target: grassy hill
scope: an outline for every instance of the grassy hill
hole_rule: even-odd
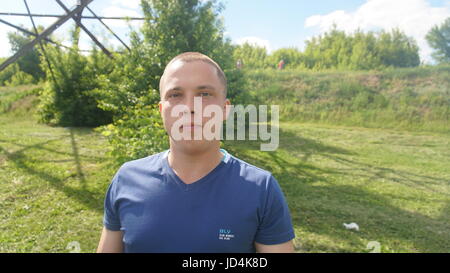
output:
[[[9,112],[11,113],[15,113],[23,111],[29,111],[35,108],[38,101],[37,98],[40,86],[32,85],[22,85],[24,86],[12,87],[0,87],[0,114]]]
[[[388,128],[408,130],[450,133],[450,65],[437,67],[425,67],[409,69],[396,69],[379,72],[310,72],[288,71],[250,71],[246,74],[250,80],[247,89],[255,102],[262,104],[275,104],[280,105],[280,115],[283,120],[310,122],[335,125],[344,125],[377,128]]]
[[[228,141],[223,144],[229,152],[248,162],[271,171],[279,182],[288,200],[296,232],[295,246],[297,252],[369,252],[368,243],[378,241],[381,252],[449,252],[450,234],[450,138],[442,119],[427,116],[438,128],[423,125],[418,127],[392,119],[391,125],[377,120],[367,125],[378,128],[364,128],[356,126],[354,117],[365,113],[360,107],[353,118],[333,121],[332,113],[339,113],[329,107],[337,104],[331,99],[345,97],[341,103],[351,98],[341,94],[335,85],[368,86],[369,94],[380,93],[388,99],[402,97],[404,88],[394,89],[396,85],[406,84],[415,92],[428,90],[445,102],[449,80],[445,75],[445,70],[408,70],[376,74],[366,73],[327,73],[255,72],[250,73],[252,88],[250,92],[258,95],[258,102],[271,101],[288,107],[281,107],[283,120],[280,124],[280,148],[274,152],[259,152],[259,141]],[[102,226],[103,200],[106,189],[116,170],[112,160],[107,154],[109,146],[105,138],[90,128],[52,127],[38,123],[35,115],[37,98],[35,86],[11,88],[0,88],[0,215],[0,252],[65,252],[74,251],[95,252]],[[360,232],[346,230],[342,224],[356,222],[360,227]],[[307,111],[315,107],[322,111],[320,115]],[[326,94],[336,94],[327,101]]]

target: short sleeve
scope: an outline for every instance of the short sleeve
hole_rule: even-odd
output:
[[[264,201],[265,203],[261,220],[255,237],[255,241],[261,244],[270,245],[285,243],[295,238],[295,235],[289,210],[286,199],[276,179],[271,174],[267,186],[267,190]]]
[[[104,214],[103,223],[105,227],[109,230],[116,231],[120,231],[121,225],[119,215],[115,203],[117,195],[117,185],[119,177],[119,172],[117,172],[113,178],[108,188],[105,196],[104,207]]]

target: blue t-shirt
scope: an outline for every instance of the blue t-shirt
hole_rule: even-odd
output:
[[[185,184],[175,173],[168,163],[167,156],[169,150],[123,164],[115,175],[106,193],[104,217],[103,223],[108,230],[123,231],[124,252],[190,253],[194,252],[207,253],[232,252],[236,253],[255,252],[254,242],[268,245],[284,243],[295,237],[290,215],[286,200],[278,183],[271,173],[243,161],[221,149],[225,154],[223,160],[208,174],[192,184]]]

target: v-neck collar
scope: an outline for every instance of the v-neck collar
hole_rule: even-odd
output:
[[[202,187],[204,185],[209,183],[207,182],[212,182],[213,179],[219,172],[228,162],[230,159],[230,154],[224,149],[219,149],[224,155],[220,163],[212,170],[207,174],[198,180],[192,183],[187,184],[177,175],[169,164],[168,159],[168,155],[171,149],[167,149],[162,155],[163,164],[166,174],[170,176],[170,177],[179,187],[182,191],[187,192],[196,190]]]

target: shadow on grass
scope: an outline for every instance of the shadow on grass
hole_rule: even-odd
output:
[[[450,243],[450,197],[443,207],[440,217],[431,217],[396,206],[393,202],[394,195],[385,195],[366,190],[362,187],[337,184],[333,179],[335,175],[351,180],[362,178],[370,183],[383,183],[379,180],[384,179],[420,190],[438,192],[433,186],[449,185],[450,181],[440,178],[415,174],[410,172],[381,167],[358,161],[357,154],[349,150],[323,144],[315,140],[302,137],[290,131],[280,130],[280,144],[279,151],[263,153],[259,151],[259,143],[255,141],[237,141],[225,142],[226,149],[235,156],[252,164],[272,172],[282,186],[290,207],[294,226],[299,227],[304,231],[334,239],[338,242],[345,241],[361,252],[368,252],[365,245],[361,245],[361,239],[380,242],[382,247],[387,246],[392,252],[396,249],[408,249],[414,252],[448,252]],[[296,246],[299,251],[319,251],[346,252],[349,248],[339,247],[337,242],[334,246],[324,246],[322,242],[309,242],[305,245]],[[312,155],[323,157],[336,163],[339,167],[322,168],[308,161]],[[344,223],[355,222],[360,224],[361,232],[355,233],[344,229]],[[294,162],[282,156],[287,153],[301,159]],[[301,242],[303,238],[297,238]]]
[[[436,193],[441,193],[438,189],[433,188],[433,186],[441,186],[444,184],[450,185],[450,180],[446,179],[417,174],[410,172],[401,170],[382,167],[344,158],[344,157],[336,155],[327,155],[328,158],[347,166],[348,166],[347,170],[341,167],[339,173],[346,175],[351,174],[355,176],[352,172],[356,170],[365,171],[367,174],[357,174],[358,177],[365,177],[371,184],[370,180],[375,181],[382,179],[390,180],[397,183]]]
[[[349,150],[324,144],[312,139],[305,138],[286,130],[280,130],[281,135],[280,151],[291,153],[301,151],[296,162],[291,161],[278,152],[269,152],[262,156],[258,156],[259,142],[252,141],[227,143],[226,149],[237,157],[272,172],[282,186],[290,206],[294,225],[307,232],[321,235],[339,241],[349,241],[351,245],[363,252],[366,246],[360,244],[361,238],[378,242],[395,250],[395,243],[407,242],[412,247],[411,251],[424,252],[448,252],[450,243],[450,202],[443,205],[440,215],[434,218],[400,208],[392,204],[392,197],[374,193],[355,186],[339,185],[330,181],[330,177],[337,175],[350,179],[361,178],[377,181],[385,179],[424,190],[437,191],[430,186],[450,182],[439,178],[419,175],[409,172],[380,167],[358,161],[357,154]],[[87,183],[83,170],[83,161],[98,160],[102,158],[80,155],[76,139],[79,130],[70,129],[70,133],[62,137],[31,145],[18,144],[11,141],[0,140],[2,142],[21,146],[21,150],[10,152],[0,146],[0,151],[10,161],[25,172],[48,182],[57,190],[97,211],[102,211],[104,193],[87,190]],[[32,159],[26,156],[26,150],[39,149],[48,152],[49,156],[44,161],[48,163],[63,162],[75,162],[76,176],[80,183],[81,188],[75,188],[64,184],[65,178],[58,177],[33,165]],[[338,246],[328,246],[322,242],[301,244],[297,250],[308,251],[349,251]],[[313,155],[319,155],[345,166],[337,168],[319,167],[309,161]],[[47,144],[70,137],[71,153],[63,152],[45,147]],[[361,232],[355,233],[344,229],[341,223],[354,221],[360,224]],[[52,155],[70,156],[69,159],[55,160]],[[301,243],[303,238],[298,238]],[[346,158],[350,156],[354,159]]]
[[[305,251],[322,251],[345,252],[349,249],[339,247],[339,242],[347,241],[348,245],[360,252],[366,252],[366,244],[370,241],[378,241],[383,248],[387,247],[390,251],[427,252],[448,252],[450,243],[450,223],[449,214],[450,202],[447,202],[441,214],[435,218],[420,213],[407,210],[398,205],[394,204],[392,198],[353,186],[336,185],[330,186],[317,186],[305,185],[297,189],[305,192],[300,198],[292,195],[287,198],[299,198],[291,208],[293,214],[298,213],[297,217],[293,217],[294,225],[309,233],[322,235],[326,238],[336,239],[337,243],[324,249],[317,250],[313,242],[309,242],[305,245],[300,244],[300,248]],[[357,222],[361,230],[355,233],[344,229],[343,223]],[[286,184],[290,182],[282,178],[280,183]],[[294,185],[288,188],[295,188]]]
[[[97,161],[102,159],[101,157],[80,155],[78,149],[76,138],[76,134],[78,134],[78,129],[69,128],[69,134],[58,138],[31,145],[23,145],[12,141],[0,140],[0,143],[9,143],[23,148],[13,152],[11,152],[0,146],[0,152],[4,154],[7,160],[13,163],[18,168],[31,175],[46,181],[57,190],[62,192],[67,196],[74,199],[92,209],[99,211],[103,211],[103,202],[104,192],[95,192],[87,189],[87,183],[82,166],[82,160],[87,161]],[[55,176],[49,172],[36,167],[33,163],[34,159],[26,155],[26,151],[34,149],[39,149],[48,153],[47,159],[39,159],[40,162],[49,163],[53,163],[74,162],[76,171],[76,176],[81,186],[80,188],[72,187],[65,184],[65,180],[73,176],[73,174],[63,178]],[[65,138],[70,138],[71,148],[72,153],[63,152],[45,147],[45,145],[64,139]],[[58,155],[69,156],[72,158],[57,160],[51,159],[53,155]],[[80,131],[85,134],[86,129],[84,128]]]

